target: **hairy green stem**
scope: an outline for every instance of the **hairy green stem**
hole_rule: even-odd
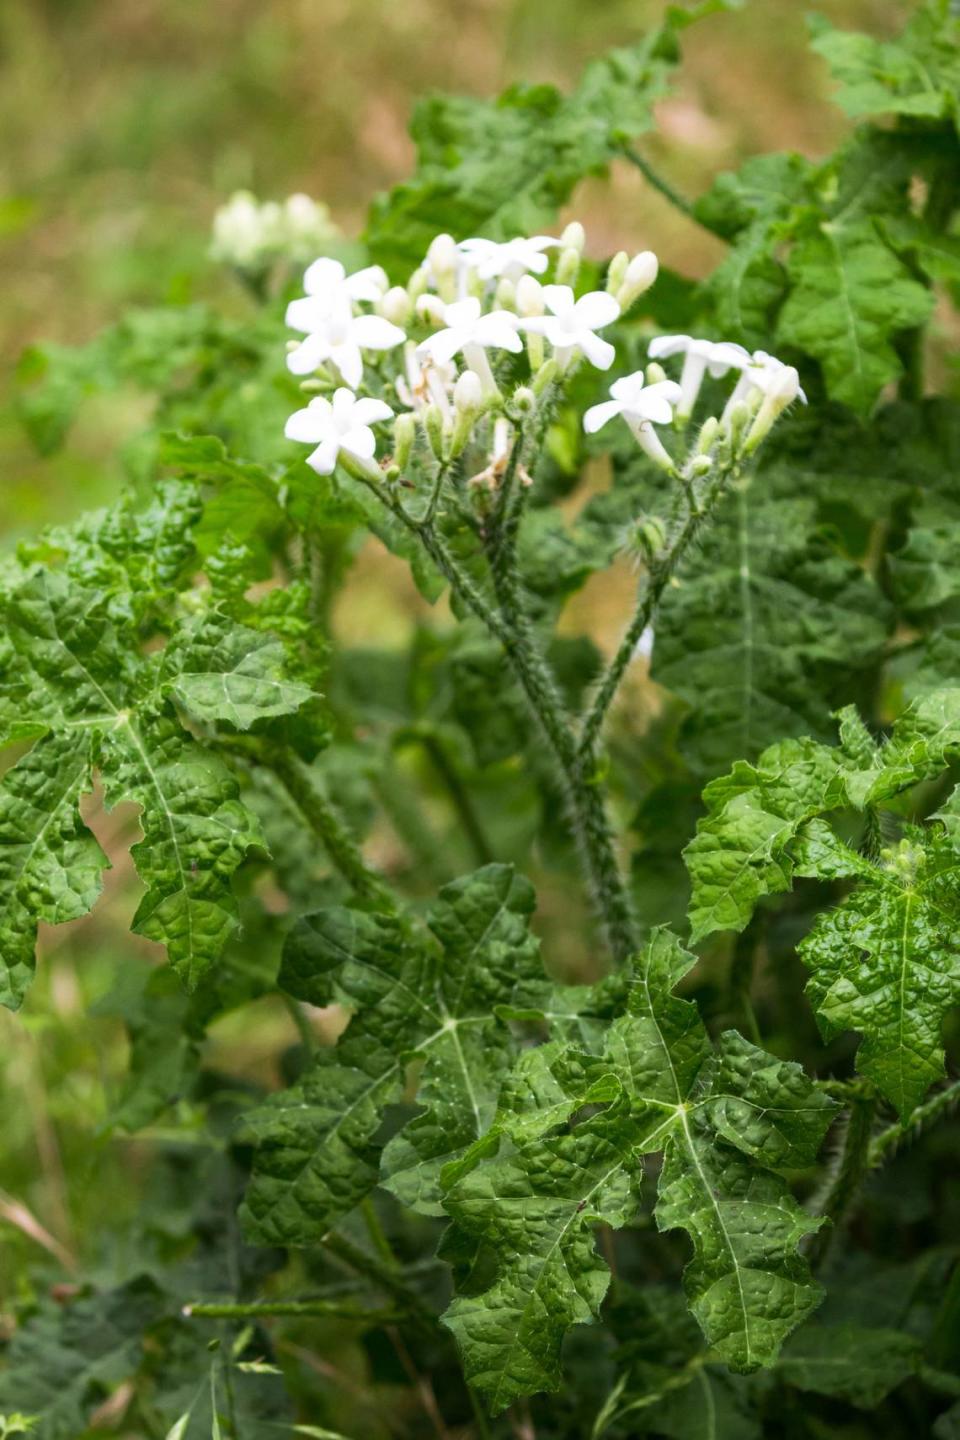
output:
[[[271,747],[263,752],[263,760],[278,778],[323,845],[336,868],[358,896],[391,912],[396,909],[396,903],[388,887],[367,865],[356,842],[321,789],[320,784],[307,765],[296,756],[280,747]]]
[[[621,152],[624,156],[667,201],[688,219],[719,238],[724,238],[716,228],[698,216],[690,202],[677,191],[651,164],[648,160],[630,146],[624,145]]]
[[[188,1318],[252,1319],[275,1316],[306,1316],[327,1317],[365,1322],[376,1325],[393,1323],[404,1314],[395,1308],[377,1310],[341,1302],[317,1299],[298,1301],[261,1301],[246,1303],[218,1303],[196,1302],[184,1306],[181,1314]]]
[[[897,1123],[880,1132],[871,1142],[867,1162],[870,1169],[880,1165],[904,1142],[913,1139],[927,1126],[947,1114],[954,1108],[960,1105],[960,1080],[956,1080],[938,1092],[915,1110],[905,1124]]]
[[[414,1291],[410,1289],[395,1266],[387,1263],[379,1256],[372,1254],[337,1232],[331,1231],[324,1236],[322,1243],[324,1248],[356,1272],[365,1276],[394,1298],[409,1315],[428,1328],[436,1330],[441,1329],[439,1320]]]
[[[634,654],[639,639],[654,617],[664,592],[684,556],[694,542],[724,492],[734,472],[724,468],[698,501],[693,493],[689,496],[686,516],[666,545],[652,557],[634,614],[615,654],[602,678],[582,727],[579,748],[580,755],[587,758],[594,755],[606,716]]]
[[[815,1269],[825,1261],[837,1232],[850,1209],[869,1167],[868,1160],[876,1102],[874,1095],[854,1099],[846,1115],[838,1161],[826,1178],[825,1189],[816,1204],[816,1210],[829,1221],[814,1236],[810,1253],[811,1262]]]
[[[441,743],[433,733],[418,730],[413,737],[420,743],[447,792],[478,865],[488,865],[494,858],[493,850],[488,841],[467,790]]]
[[[501,590],[502,610],[492,606],[469,575],[459,566],[435,528],[417,523],[398,501],[371,482],[371,488],[421,541],[425,549],[460,601],[501,644],[549,746],[591,893],[615,959],[621,963],[636,950],[636,938],[628,893],[618,865],[605,805],[594,774],[578,762],[576,739],[568,723],[563,702],[551,672],[523,619],[513,569],[505,573],[506,591]],[[519,629],[511,620],[520,616]]]

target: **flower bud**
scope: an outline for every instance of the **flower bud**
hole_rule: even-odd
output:
[[[414,270],[409,279],[406,288],[407,294],[414,303],[427,291],[429,284],[429,278],[426,267],[422,266]]]
[[[532,275],[521,276],[516,285],[515,301],[517,313],[526,318],[538,317],[543,315],[545,311],[545,304],[543,296],[543,288],[538,280]]]
[[[484,400],[483,388],[480,378],[474,371],[467,369],[460,374],[454,386],[453,398],[456,411],[460,414],[467,414],[475,416],[482,409]]]
[[[649,562],[664,546],[666,542],[666,524],[659,516],[647,516],[636,522],[632,538],[633,546]]]
[[[797,398],[800,392],[799,375],[794,366],[784,366],[777,376],[776,381],[766,393],[743,446],[746,454],[752,453],[763,441],[777,419],[788,406]]]
[[[300,391],[308,395],[317,395],[330,389],[330,383],[318,378],[310,378],[300,382],[298,387]]]
[[[572,247],[568,247],[560,251],[556,269],[556,284],[561,285],[574,286],[580,269],[581,257],[580,251]]]
[[[406,289],[400,286],[394,286],[386,291],[376,308],[381,316],[402,329],[409,323],[413,308],[411,300]]]
[[[428,292],[420,295],[417,299],[414,307],[417,317],[437,326],[442,326],[444,322],[445,305],[442,299],[436,295]]]
[[[434,404],[430,404],[425,409],[423,418],[425,430],[430,447],[436,459],[441,462],[445,460],[444,445],[444,430],[443,417],[439,407]]]
[[[626,251],[619,251],[612,258],[608,267],[606,282],[606,288],[609,293],[618,296],[623,286],[629,263],[629,257]]]
[[[651,385],[661,383],[667,379],[666,373],[663,367],[658,363],[654,361],[646,365],[645,374],[645,380],[647,385]]]
[[[496,308],[511,311],[515,310],[516,304],[516,284],[507,277],[502,277],[498,283],[495,293]]]
[[[428,248],[426,259],[432,273],[439,280],[455,275],[459,267],[460,258],[456,243],[450,234],[443,233],[436,236]]]
[[[692,458],[687,468],[688,477],[692,479],[702,478],[708,474],[714,466],[709,456],[700,453]]]
[[[416,436],[416,418],[411,412],[404,412],[397,416],[394,423],[394,462],[400,471],[405,470],[409,462]]]
[[[584,227],[579,221],[573,221],[566,226],[560,238],[561,249],[575,249],[581,256],[585,248],[586,239]]]
[[[751,417],[751,412],[748,404],[742,401],[733,406],[727,418],[727,426],[731,448],[735,451],[739,449],[740,440]]]
[[[621,309],[625,311],[646,291],[653,285],[657,277],[659,266],[657,256],[651,251],[643,251],[635,255],[627,266],[621,286],[615,295],[621,305]]]
[[[394,462],[386,466],[383,471],[384,478],[388,483],[395,484],[400,480],[402,472],[401,467]]]
[[[698,438],[696,448],[697,452],[704,455],[711,451],[720,435],[721,429],[720,421],[712,415],[702,425]]]
[[[533,378],[532,385],[535,395],[540,396],[557,379],[559,372],[559,367],[555,358],[551,357],[540,365]]]
[[[536,396],[533,390],[527,386],[520,386],[515,391],[513,397],[513,407],[519,415],[526,415],[532,413],[536,407]]]

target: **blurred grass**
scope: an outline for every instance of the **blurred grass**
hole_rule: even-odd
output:
[[[345,231],[359,231],[370,195],[405,175],[413,157],[405,126],[415,98],[432,88],[488,94],[517,79],[574,83],[585,61],[611,45],[628,42],[658,17],[657,0],[241,0],[0,0],[0,493],[0,529],[10,540],[108,499],[120,485],[118,443],[142,422],[143,401],[128,395],[101,397],[87,407],[63,455],[40,460],[21,432],[10,402],[17,355],[33,340],[83,341],[130,303],[178,302],[210,294],[241,305],[227,278],[204,262],[210,219],[219,202],[241,185],[269,199],[300,189],[328,202]],[[0,1109],[5,1116],[0,1183],[66,1246],[101,1244],[103,1197],[109,1195],[111,1228],[136,1204],[137,1144],[102,1140],[97,1132],[123,1071],[126,1051],[115,1022],[80,1017],[144,948],[124,933],[136,901],[117,836],[106,847],[120,860],[103,901],[88,920],[44,934],[40,977],[21,1017],[0,1013]],[[761,149],[793,147],[813,156],[835,144],[846,123],[830,102],[826,70],[806,52],[803,8],[793,0],[752,0],[741,13],[710,19],[690,33],[678,89],[660,109],[658,134],[643,142],[646,152],[681,189],[696,195],[718,171]],[[652,246],[671,266],[701,274],[716,258],[715,241],[666,207],[632,169],[584,186],[576,205],[596,252]],[[340,620],[357,641],[382,630],[382,616],[412,607],[398,564],[362,561]],[[227,1069],[259,1074],[293,1034],[287,1016],[258,1012],[256,1042],[227,1024],[214,1044]],[[898,0],[823,0],[819,8],[836,22],[891,33],[909,7]],[[17,1298],[24,1261],[43,1249],[0,1214],[0,1313]],[[579,603],[579,616],[605,631],[623,614],[620,590],[591,588]]]

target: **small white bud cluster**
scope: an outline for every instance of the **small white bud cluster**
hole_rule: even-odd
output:
[[[320,249],[338,238],[339,232],[330,215],[328,207],[304,194],[293,194],[282,202],[261,202],[249,191],[237,191],[214,215],[209,253],[212,259],[250,275],[261,276],[279,260],[294,265],[303,264]]]

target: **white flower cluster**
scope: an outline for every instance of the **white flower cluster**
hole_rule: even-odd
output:
[[[585,239],[581,225],[572,223],[560,237],[520,237],[501,243],[478,237],[457,243],[448,235],[437,236],[406,287],[390,287],[386,274],[376,265],[348,276],[341,264],[325,257],[314,262],[304,274],[305,295],[288,305],[287,323],[304,337],[288,347],[288,366],[295,375],[307,377],[303,389],[334,391],[332,401],[321,394],[289,419],[286,436],[316,446],[307,461],[318,473],[331,474],[338,461],[370,478],[378,474],[373,423],[395,419],[392,465],[403,470],[421,428],[434,455],[444,465],[461,455],[483,416],[492,417],[486,449],[488,462],[473,479],[495,487],[511,453],[514,424],[548,387],[583,363],[608,371],[617,353],[603,332],[655,282],[659,263],[651,252],[616,255],[608,267],[605,289],[576,295]],[[755,445],[780,411],[801,393],[796,371],[759,351],[752,355],[737,344],[663,335],[650,343],[651,366],[614,382],[610,399],[587,410],[583,426],[591,434],[619,414],[653,461],[671,471],[674,465],[653,427],[685,421],[692,413],[704,377],[739,372],[722,424],[752,420],[746,444]],[[521,356],[525,351],[531,379],[505,400],[496,373],[498,355]],[[680,382],[668,381],[657,360],[683,354]],[[373,369],[375,397],[358,398],[368,365]],[[382,396],[384,390],[404,408],[399,415]],[[400,351],[392,365],[382,357]]]
[[[237,191],[214,214],[210,252],[211,259],[251,274],[263,273],[276,261],[281,259],[295,265],[303,264],[323,247],[337,238],[339,233],[326,205],[315,201],[305,194],[293,194],[282,202],[260,202],[249,191]]]

